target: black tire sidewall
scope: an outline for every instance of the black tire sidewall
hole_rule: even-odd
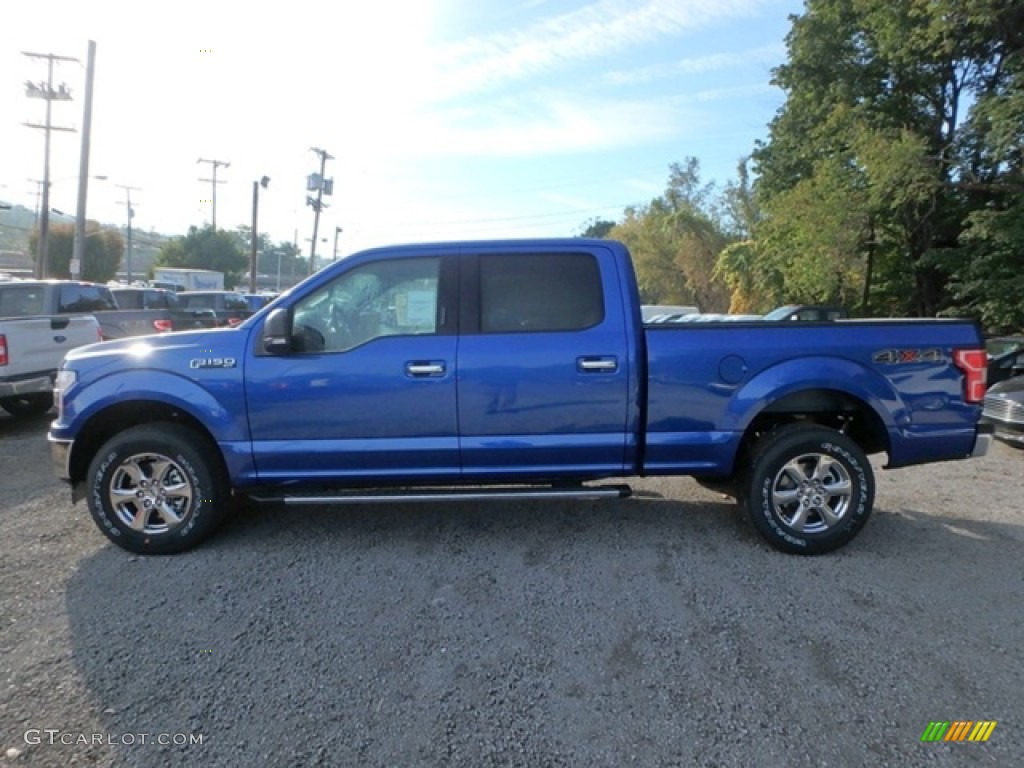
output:
[[[197,437],[184,428],[169,424],[164,426],[147,426],[132,428],[112,437],[97,453],[90,465],[87,477],[87,501],[90,512],[99,528],[112,542],[129,551],[144,554],[176,553],[192,548],[209,536],[223,519],[230,505],[229,493],[219,478],[214,456]],[[182,525],[164,534],[148,534],[132,530],[123,523],[109,504],[107,489],[112,475],[127,457],[142,453],[162,454],[175,462],[185,471],[192,486],[193,498]]]
[[[861,531],[871,513],[874,500],[874,474],[866,456],[856,443],[841,433],[825,428],[799,428],[783,431],[769,439],[769,443],[754,461],[751,471],[750,493],[746,504],[753,523],[761,535],[774,547],[788,553],[812,555],[827,553],[846,545]],[[829,456],[842,464],[850,476],[853,487],[850,509],[841,523],[828,531],[804,534],[798,533],[787,527],[777,514],[771,499],[773,483],[777,474],[788,461],[803,454],[820,454]]]

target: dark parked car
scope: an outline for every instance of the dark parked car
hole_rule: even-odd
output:
[[[214,311],[217,321],[217,325],[221,327],[228,326],[232,327],[239,324],[254,313],[249,304],[244,294],[233,291],[187,291],[176,294],[187,309],[206,309]]]
[[[257,311],[272,301],[277,296],[265,293],[245,293],[244,296],[249,305],[249,307],[253,312]]]
[[[847,318],[849,313],[843,307],[828,305],[785,305],[774,310],[763,316],[765,321],[790,321],[813,322],[824,322]]]
[[[989,389],[985,396],[981,421],[993,425],[996,438],[1018,448],[1024,449],[1024,375],[1000,382]]]
[[[155,310],[163,310],[166,316],[165,327],[169,321],[170,326],[162,329],[176,331],[216,327],[217,321],[215,313],[208,309],[188,309],[175,291],[157,288],[126,287],[113,289],[112,292],[120,309]]]
[[[1024,336],[1004,336],[990,339],[986,342],[986,349],[989,356],[987,382],[989,386],[1014,377],[1024,375]]]

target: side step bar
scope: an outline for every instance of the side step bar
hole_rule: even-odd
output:
[[[404,491],[374,492],[357,492],[322,495],[305,494],[274,496],[250,496],[256,503],[282,503],[288,506],[319,505],[404,503],[501,500],[556,499],[569,498],[591,500],[628,497],[633,493],[629,485],[597,486],[504,488],[430,489],[411,489]]]

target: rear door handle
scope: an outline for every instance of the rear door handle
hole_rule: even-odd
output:
[[[582,357],[577,359],[577,370],[583,373],[613,373],[618,371],[618,362],[616,357],[612,356],[603,356],[601,357]]]
[[[421,378],[427,377],[434,378],[444,376],[446,372],[446,364],[442,361],[412,361],[406,363],[405,370],[407,375],[412,377]]]

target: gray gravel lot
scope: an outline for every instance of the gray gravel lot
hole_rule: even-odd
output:
[[[875,516],[852,546],[832,555],[807,559],[769,550],[731,503],[685,479],[637,482],[641,498],[610,502],[413,506],[253,512],[192,553],[169,557],[134,557],[109,544],[50,473],[44,419],[18,423],[3,414],[0,428],[0,764],[136,766],[872,766],[1019,765],[1024,754],[1024,453],[999,444],[985,459],[881,473]],[[987,744],[920,743],[930,720],[998,720]],[[158,739],[202,743],[160,745]]]

